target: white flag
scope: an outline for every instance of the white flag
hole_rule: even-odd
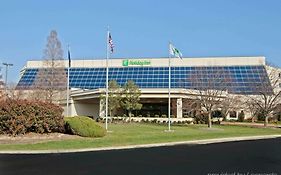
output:
[[[182,53],[176,48],[171,44],[170,43],[170,47],[169,50],[170,54],[181,59],[182,59]]]

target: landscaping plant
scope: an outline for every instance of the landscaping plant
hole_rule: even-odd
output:
[[[104,128],[99,125],[92,119],[88,117],[81,116],[78,116],[74,117],[69,117],[65,118],[66,128],[66,132],[68,133],[77,135],[85,137],[101,137],[105,136],[106,132]]]
[[[64,132],[64,122],[62,114],[63,110],[61,107],[52,103],[39,101],[19,100],[8,99],[0,101],[0,134],[19,135],[31,132],[40,133]]]

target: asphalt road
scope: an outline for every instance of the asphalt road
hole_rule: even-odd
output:
[[[51,154],[21,155],[16,155],[0,154],[0,175],[50,175],[54,174],[63,175],[81,175],[85,174],[96,175],[108,174],[113,175],[139,175],[194,175],[199,174],[208,175],[272,175],[281,174],[281,138],[277,139],[271,139],[251,141],[220,143],[204,145],[182,145],[170,147],[164,147],[108,151],[73,153]]]

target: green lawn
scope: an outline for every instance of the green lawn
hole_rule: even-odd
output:
[[[130,124],[109,124],[109,130],[114,131],[107,133],[106,137],[100,138],[84,138],[72,140],[56,141],[44,142],[46,143],[30,144],[6,145],[4,144],[0,145],[0,150],[28,150],[67,149],[92,148],[102,147],[117,146],[134,145],[141,144],[158,143],[180,141],[198,140],[203,139],[222,138],[240,136],[270,135],[279,134],[281,135],[281,129],[263,128],[254,128],[238,126],[228,126],[214,125],[212,130],[207,129],[206,125],[198,125],[176,126],[172,126],[172,130],[175,132],[164,132],[168,127],[163,125],[149,124],[140,124],[132,123]]]

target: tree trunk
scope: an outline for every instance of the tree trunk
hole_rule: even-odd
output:
[[[267,127],[268,123],[268,118],[270,117],[266,116],[265,119],[264,123],[264,127]]]
[[[212,128],[212,122],[211,117],[212,113],[210,111],[208,114],[208,127],[211,128]]]
[[[129,117],[129,121],[131,124],[131,111],[128,111]]]
[[[252,123],[256,122],[255,121],[255,117],[253,115],[252,119]]]

